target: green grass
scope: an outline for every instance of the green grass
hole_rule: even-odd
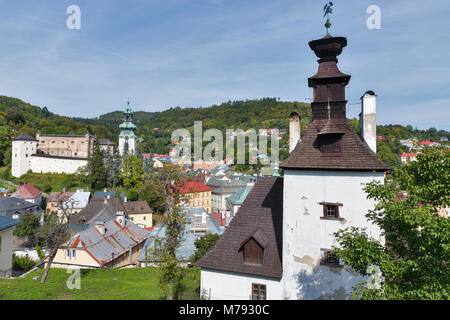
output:
[[[159,277],[158,272],[158,268],[150,267],[145,268],[111,269],[87,269],[81,270],[81,279],[80,281],[81,289],[69,289],[66,284],[68,279],[71,275],[64,269],[51,269],[48,276],[46,283],[41,284],[39,279],[33,281],[33,277],[42,275],[43,270],[39,270],[28,275],[23,278],[9,279],[0,279],[0,300],[120,300],[157,300],[164,299],[164,295],[158,284]],[[184,278],[183,282],[185,289],[180,299],[199,299],[200,272],[199,268],[184,269]],[[117,277],[117,281],[112,279]]]
[[[61,192],[64,187],[68,191],[74,191],[77,189],[87,189],[87,186],[83,184],[80,180],[79,176],[72,174],[61,174],[39,173],[27,173],[19,178],[15,178],[12,180],[16,183],[21,182],[25,182],[30,183],[38,187],[43,191],[48,193],[51,192]],[[51,190],[46,190],[48,186]]]

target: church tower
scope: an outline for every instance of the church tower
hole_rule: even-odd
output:
[[[136,130],[136,126],[133,122],[133,115],[129,101],[128,101],[125,109],[123,122],[120,124],[119,128],[121,129],[121,133],[119,135],[119,152],[122,156],[125,152],[125,148],[127,148],[127,153],[130,155],[135,155],[137,150],[135,130]]]

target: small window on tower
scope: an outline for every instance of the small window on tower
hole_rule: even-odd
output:
[[[343,266],[343,264],[337,256],[331,249],[321,249],[323,252],[321,264],[335,267],[338,266]]]
[[[339,208],[339,207],[343,205],[340,203],[330,203],[320,202],[322,203],[318,203],[323,206],[323,216],[321,216],[321,219],[338,220],[344,220],[344,219],[340,217]]]

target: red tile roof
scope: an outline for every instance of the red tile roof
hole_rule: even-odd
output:
[[[18,197],[22,199],[34,199],[38,197],[38,196],[42,194],[41,190],[39,188],[32,185],[31,184],[23,183],[24,184],[19,184],[17,191],[11,195],[14,197]]]
[[[419,145],[429,145],[434,143],[431,141],[423,141],[419,143],[421,144]]]
[[[184,194],[184,193],[203,192],[207,191],[211,191],[211,188],[199,181],[191,180],[187,182],[186,182],[184,186],[180,189],[180,193]]]
[[[225,226],[226,224],[226,219],[224,218],[222,218],[222,214],[220,213],[212,213],[210,214],[213,219],[221,226]]]
[[[417,155],[422,153],[404,153],[399,156],[401,157],[412,157]]]

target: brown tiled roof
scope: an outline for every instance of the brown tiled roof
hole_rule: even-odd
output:
[[[281,161],[280,168],[287,169],[308,169],[331,170],[346,170],[369,171],[386,171],[392,168],[378,159],[376,155],[368,146],[353,130],[349,125],[346,119],[335,119],[329,120],[317,119],[312,122],[301,142],[298,143],[296,147],[285,161]],[[318,141],[318,135],[324,129],[327,124],[335,129],[337,129],[343,133],[341,143],[341,152],[333,153],[322,153],[319,148]]]
[[[283,178],[263,177],[258,180],[226,230],[217,243],[205,256],[196,263],[196,265],[205,268],[271,277],[276,278],[281,278],[282,274],[282,229],[283,207]],[[242,245],[252,237],[264,248],[263,264],[250,264],[243,261]]]
[[[128,202],[124,202],[123,204],[124,210],[126,214],[138,214],[151,213],[153,212],[146,201],[130,201]]]

